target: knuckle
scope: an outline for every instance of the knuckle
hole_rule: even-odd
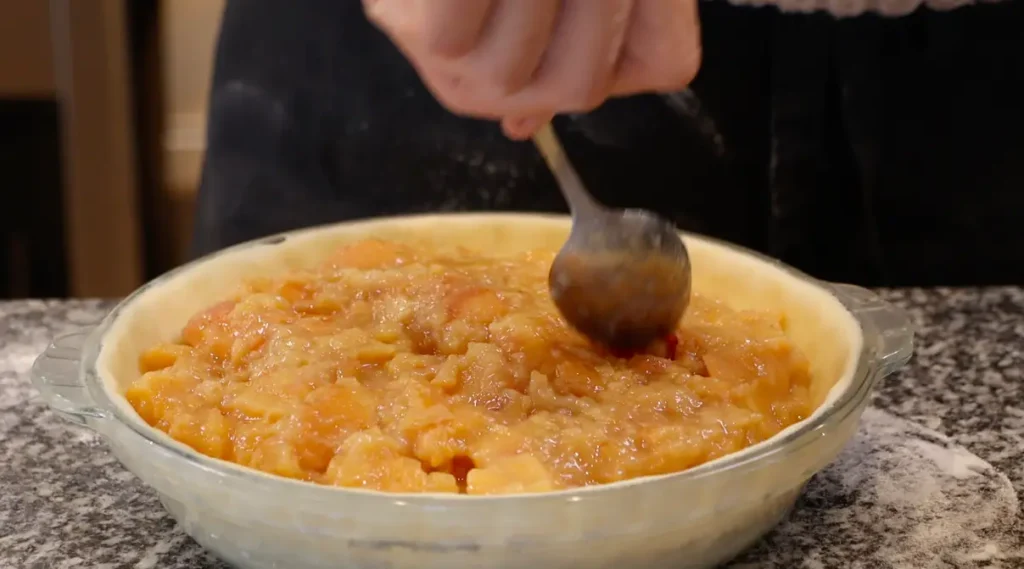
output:
[[[691,83],[697,75],[700,69],[702,61],[702,55],[699,47],[688,51],[687,56],[676,59],[669,67],[665,68],[662,74],[662,88],[674,90],[685,87]]]
[[[488,90],[494,93],[495,96],[503,97],[513,95],[525,89],[530,83],[530,77],[513,71],[502,69],[495,69],[487,73],[487,80]]]
[[[395,42],[413,50],[420,58],[433,59],[452,59],[464,56],[474,49],[476,37],[465,31],[454,30],[442,22],[412,16],[407,2],[395,0],[362,0],[363,11],[368,21],[391,37]]]
[[[579,112],[590,112],[597,109],[605,102],[606,98],[603,91],[599,92],[595,91],[584,97],[580,101],[579,108]]]
[[[594,110],[601,106],[605,101],[607,97],[607,91],[592,85],[586,85],[585,87],[578,90],[573,102],[574,104],[572,110],[579,112],[589,112]]]
[[[377,13],[376,9],[378,4],[381,0],[361,0],[361,4],[365,15],[368,20],[374,21],[376,17]]]
[[[430,88],[438,102],[447,109],[456,115],[474,117],[487,115],[487,109],[474,89],[467,82],[463,81],[457,76],[448,76],[450,77],[434,78],[429,84]]]
[[[430,76],[425,77],[427,85],[434,96],[443,106],[453,111],[460,111],[468,106],[469,102],[466,92],[461,87],[461,83],[455,78]]]
[[[430,28],[423,31],[422,41],[424,50],[431,56],[442,59],[452,59],[462,57],[469,54],[476,44],[473,38],[465,35],[446,33],[442,28]]]
[[[471,115],[475,113],[476,109],[475,101],[464,92],[448,90],[443,90],[436,93],[438,100],[445,107],[452,112],[459,115]]]
[[[384,29],[388,29],[390,21],[389,15],[392,13],[391,4],[388,0],[362,0],[363,13],[368,21],[378,27]]]
[[[552,89],[553,108],[561,112],[589,112],[601,106],[607,98],[608,90],[603,82],[596,81],[593,77],[583,76],[570,79]]]

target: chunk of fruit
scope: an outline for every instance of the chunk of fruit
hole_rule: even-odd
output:
[[[193,448],[199,452],[215,458],[227,458],[230,447],[230,432],[228,421],[218,409],[206,409],[194,414],[182,412],[177,414],[170,423],[168,434],[173,438]]]
[[[474,468],[467,473],[467,494],[501,494],[553,491],[554,485],[551,475],[538,459],[528,455],[518,455],[511,457],[499,459],[482,468]]]
[[[172,344],[164,344],[145,351],[140,357],[139,368],[142,373],[164,369],[172,366],[177,361],[179,357],[186,354],[190,351],[187,346]]]

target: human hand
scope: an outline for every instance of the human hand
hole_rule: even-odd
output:
[[[667,92],[684,88],[698,72],[701,50],[696,0],[362,0],[369,20],[384,31],[412,63],[430,90],[444,106],[458,114],[501,121],[507,136],[519,139],[528,137],[555,114],[591,111],[610,97],[646,92]]]

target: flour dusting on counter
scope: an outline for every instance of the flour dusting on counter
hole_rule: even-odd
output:
[[[1020,550],[1014,553],[1015,515],[1019,508],[1018,497],[1009,479],[979,457],[939,433],[871,407],[865,412],[859,431],[837,460],[811,481],[789,520],[734,564],[733,568],[762,566],[766,557],[773,560],[772,566],[810,569],[848,566],[848,559],[858,559],[862,567],[918,568],[923,567],[1010,567],[1024,563]]]
[[[938,468],[945,474],[958,479],[981,475],[991,469],[991,465],[961,447],[944,446],[924,440],[912,440],[908,443],[915,447],[922,456],[933,461]]]

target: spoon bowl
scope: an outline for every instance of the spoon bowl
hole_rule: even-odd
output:
[[[655,340],[665,337],[676,328],[689,303],[692,276],[688,253],[674,225],[652,212],[634,209],[612,209],[599,204],[586,190],[568,160],[551,126],[547,125],[535,135],[534,140],[559,183],[573,213],[573,226],[569,238],[554,260],[549,275],[549,287],[553,300],[567,322],[592,340],[617,350],[635,350],[645,348]]]

